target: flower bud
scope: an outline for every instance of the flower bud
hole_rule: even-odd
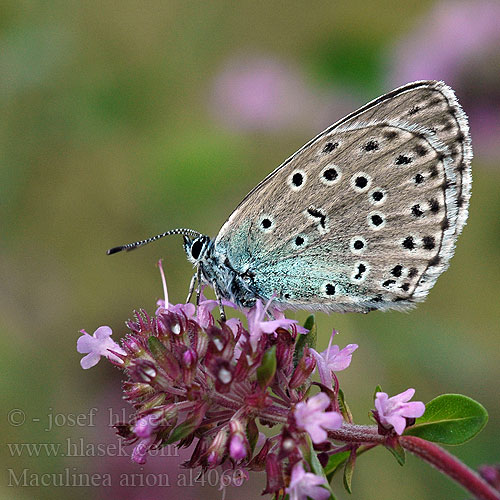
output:
[[[207,451],[207,463],[209,467],[215,467],[219,465],[223,460],[227,452],[227,446],[229,434],[228,433],[227,426],[219,431],[212,442]]]
[[[266,462],[266,468],[267,478],[266,487],[262,494],[276,494],[285,487],[282,472],[281,463],[278,458],[275,454],[271,453],[272,454],[267,455]]]
[[[230,455],[233,460],[238,461],[246,457],[248,449],[248,443],[245,434],[245,430],[242,422],[238,419],[230,420],[230,433],[231,437],[229,449]]]
[[[133,363],[128,370],[130,377],[134,382],[140,382],[150,384],[154,381],[157,375],[157,370],[153,362],[145,360],[137,359]]]
[[[304,349],[304,355],[300,360],[291,378],[289,385],[290,388],[293,389],[297,388],[304,384],[313,371],[316,365],[316,361],[314,357],[310,354],[309,349]]]
[[[196,352],[192,349],[188,348],[183,354],[181,364],[183,381],[185,385],[190,386],[193,382],[196,374],[198,358]]]

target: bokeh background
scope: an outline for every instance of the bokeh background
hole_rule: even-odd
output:
[[[474,397],[490,411],[490,423],[476,439],[451,451],[471,466],[500,461],[499,347],[500,137],[500,1],[403,2],[399,0],[315,2],[188,1],[61,1],[37,2],[4,0],[0,5],[0,322],[2,499],[104,498],[109,499],[223,498],[217,487],[202,487],[191,478],[190,486],[176,490],[179,457],[160,457],[141,467],[111,451],[116,444],[108,412],[130,411],[121,400],[119,371],[103,363],[84,373],[75,348],[81,327],[92,333],[101,324],[111,325],[117,338],[125,332],[124,321],[140,306],[152,312],[162,292],[156,262],[163,256],[172,302],[183,301],[191,274],[178,238],[173,237],[128,254],[106,257],[105,249],[177,227],[190,227],[213,236],[242,197],[270,171],[315,134],[361,104],[401,84],[418,79],[443,79],[454,87],[470,119],[475,153],[470,216],[450,268],[438,281],[425,303],[409,314],[389,313],[318,315],[323,349],[333,326],[340,331],[339,344],[359,343],[350,368],[339,377],[358,423],[367,423],[374,387],[378,382],[391,395],[414,386],[419,400],[427,401],[440,393],[457,392]],[[402,469],[383,448],[360,458],[353,482],[353,499],[404,499],[467,498],[466,494],[428,466],[411,457]],[[111,474],[110,487],[67,487],[68,479],[44,475],[79,474]],[[226,498],[258,498],[264,486],[260,477],[226,492]],[[45,443],[66,446],[68,442],[81,447],[68,457],[63,447],[53,453],[6,446],[13,443]],[[169,474],[170,487],[137,487],[154,481],[157,474]],[[338,481],[334,484],[340,500],[348,497]],[[15,485],[25,469],[29,486]],[[129,487],[118,484],[122,473],[129,479]]]

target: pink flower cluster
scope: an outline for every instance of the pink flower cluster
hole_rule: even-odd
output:
[[[84,331],[77,344],[78,351],[86,355],[81,361],[82,368],[89,369],[103,356],[125,373],[124,397],[137,409],[133,418],[116,426],[119,435],[129,444],[134,445],[132,459],[141,465],[146,462],[149,451],[173,443],[182,448],[195,443],[193,454],[184,465],[191,468],[200,467],[204,470],[216,467],[239,469],[246,478],[249,471],[267,470],[267,484],[265,493],[275,494],[286,490],[292,498],[328,498],[328,490],[324,488],[324,478],[313,474],[305,457],[310,456],[311,445],[327,457],[338,449],[328,434],[345,426],[338,399],[339,389],[335,373],[348,367],[357,345],[352,344],[342,349],[332,343],[334,331],[327,349],[320,353],[307,346],[303,339],[307,331],[292,320],[258,301],[253,309],[246,311],[247,329],[239,319],[230,319],[217,325],[210,311],[219,304],[202,296],[198,308],[191,304],[169,305],[165,287],[165,297],[152,317],[142,310],[127,324],[129,332],[119,344],[111,340],[111,329],[105,326],[98,328],[92,336]],[[392,426],[400,434],[405,425],[404,416],[417,416],[416,403],[407,403],[408,390],[404,399],[385,399],[379,392],[376,403],[380,425]],[[320,392],[310,397],[312,377],[317,367],[321,378]],[[265,439],[258,429],[257,423],[277,430]]]

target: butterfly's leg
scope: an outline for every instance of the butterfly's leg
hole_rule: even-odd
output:
[[[198,284],[196,291],[196,306],[199,306],[200,299],[202,287],[201,280],[201,268],[198,267],[196,274],[195,274]]]
[[[194,291],[196,280],[197,282],[198,276],[198,272],[196,272],[192,277],[190,282],[186,303],[189,303],[192,297]]]
[[[219,306],[220,316],[222,321],[224,322],[226,321],[226,317],[224,309],[222,302],[222,300],[215,282],[214,281],[212,285],[216,296],[216,298]]]

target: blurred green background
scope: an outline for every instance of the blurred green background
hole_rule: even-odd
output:
[[[338,344],[359,343],[350,369],[339,374],[357,423],[367,423],[376,383],[392,395],[414,386],[417,400],[427,401],[442,392],[463,393],[480,401],[490,412],[490,423],[475,440],[450,450],[471,466],[500,461],[499,347],[500,71],[500,1],[402,2],[398,0],[321,2],[71,1],[44,2],[4,1],[0,4],[0,134],[1,314],[2,476],[1,499],[104,498],[108,499],[223,498],[215,486],[176,488],[179,459],[162,457],[141,467],[110,451],[117,441],[109,424],[109,412],[128,408],[121,400],[120,372],[104,363],[83,373],[75,344],[81,327],[92,333],[101,324],[111,325],[118,339],[125,331],[124,322],[137,307],[153,311],[162,292],[156,261],[163,257],[172,303],[184,300],[191,273],[178,238],[172,237],[129,254],[106,257],[105,249],[177,227],[189,227],[214,236],[233,208],[254,185],[315,134],[361,104],[407,81],[426,78],[443,79],[454,87],[470,119],[475,152],[470,216],[449,269],[438,281],[425,303],[409,314],[389,313],[318,315],[323,349],[333,327],[340,331]],[[466,494],[434,470],[410,457],[404,469],[382,448],[360,458],[353,482],[353,499],[406,499],[467,498]],[[265,484],[259,476],[243,487],[227,490],[225,499],[258,498]],[[67,475],[96,474],[95,487],[68,487]],[[138,487],[148,474],[169,474],[170,487]],[[15,443],[62,445],[54,451],[11,447]],[[135,485],[119,485],[120,474],[137,475]],[[105,472],[112,477],[112,485],[98,487]],[[339,482],[334,483],[340,499],[348,498]],[[81,447],[68,457],[67,443]]]

